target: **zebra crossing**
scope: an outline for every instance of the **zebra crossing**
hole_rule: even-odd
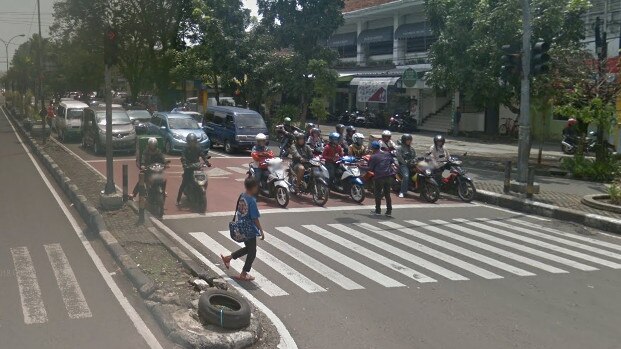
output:
[[[35,324],[43,324],[48,322],[48,313],[44,300],[44,294],[40,285],[39,278],[41,273],[46,273],[50,270],[54,277],[69,319],[78,319],[91,318],[92,314],[78,281],[61,244],[51,243],[42,246],[47,256],[47,261],[36,264],[33,260],[30,248],[23,246],[9,248],[13,264],[16,286],[15,288],[20,300],[24,323],[28,325]],[[32,251],[37,253],[42,251]]]
[[[215,167],[208,170],[207,169],[207,174],[211,177],[229,177],[233,175],[246,175],[248,171],[248,167],[234,166],[229,166],[225,168],[227,169],[221,168],[219,168]]]
[[[270,297],[285,296],[300,293],[321,293],[336,289],[349,291],[365,289],[377,285],[388,288],[398,288],[421,284],[457,281],[465,282],[478,279],[495,280],[513,277],[531,277],[548,274],[568,274],[572,272],[587,272],[608,269],[621,269],[621,244],[566,232],[521,219],[513,218],[501,220],[485,218],[457,219],[433,219],[426,222],[415,220],[381,220],[370,223],[340,224],[302,224],[298,226],[277,226],[266,230],[267,238],[259,244],[252,274],[255,278],[252,288],[260,290]],[[228,230],[215,233],[191,232],[190,236],[202,245],[202,250],[214,255],[227,254],[240,247],[229,238]],[[239,273],[243,265],[243,260],[233,260],[230,268]]]

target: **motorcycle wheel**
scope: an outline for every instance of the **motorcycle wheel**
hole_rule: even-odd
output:
[[[563,144],[561,144],[561,148],[562,152],[569,155],[573,155],[575,152],[575,147],[569,147]]]
[[[276,200],[278,204],[281,208],[285,208],[288,206],[289,200],[289,193],[287,189],[283,187],[277,187],[275,192]]]
[[[471,202],[474,198],[476,193],[476,189],[472,181],[467,180],[459,178],[458,177],[457,184],[457,193],[461,200],[465,202]]]
[[[323,206],[327,203],[329,196],[330,191],[327,185],[323,183],[317,181],[313,187],[312,194],[312,198],[315,205],[319,206]]]
[[[365,199],[365,193],[363,185],[355,184],[350,187],[350,197],[357,203],[362,203]]]
[[[164,201],[162,188],[158,186],[149,196],[150,198],[151,210],[154,215],[158,218],[162,218],[164,213]]]
[[[440,195],[440,191],[437,185],[432,184],[428,182],[422,182],[421,193],[421,197],[430,203],[434,203],[439,199]]]

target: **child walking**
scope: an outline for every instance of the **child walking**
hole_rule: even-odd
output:
[[[265,236],[259,220],[260,215],[255,197],[258,193],[259,185],[255,178],[251,177],[245,179],[244,183],[246,191],[240,197],[236,210],[238,220],[250,220],[254,223],[254,227],[256,231],[256,235],[263,241]],[[256,238],[251,238],[244,242],[244,247],[234,252],[228,256],[220,256],[226,268],[229,269],[231,260],[246,256],[245,263],[240,275],[233,278],[242,281],[250,281],[255,280],[253,276],[249,275],[253,262],[256,257],[257,243]]]

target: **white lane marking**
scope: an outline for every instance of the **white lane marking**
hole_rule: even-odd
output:
[[[187,242],[160,221],[152,217],[151,218],[151,222],[167,234],[172,239],[181,245],[205,265],[224,279],[247,299],[252,303],[269,318],[280,336],[280,341],[278,345],[278,349],[297,349],[297,345],[284,324],[276,314],[264,304],[255,297],[244,288],[235,280],[228,276],[220,267],[213,263]]]
[[[39,324],[48,322],[47,313],[42,299],[41,292],[37,279],[36,272],[29,252],[26,247],[10,248],[13,260],[20,296],[24,321],[27,324]]]
[[[413,249],[429,255],[445,262],[456,266],[486,279],[499,279],[504,277],[481,268],[468,262],[459,259],[447,254],[421,244],[413,240],[402,238],[395,234],[366,223],[361,223],[357,225],[367,230],[398,242]],[[416,237],[420,234],[419,233],[408,228],[401,228],[399,230],[408,235]]]
[[[550,221],[550,219],[545,218],[533,215],[524,214],[518,211],[514,211],[507,209],[502,208],[495,206],[477,202],[478,205],[482,206],[499,211],[510,213],[515,215],[515,214],[526,217],[542,221]],[[480,192],[484,192],[499,195],[501,195],[493,192],[489,192],[481,190],[478,191]]]
[[[101,275],[119,303],[149,347],[153,349],[163,349],[161,345],[129,302],[104,266],[101,260],[86,237],[80,229],[79,225],[47,178],[38,164],[28,149],[15,129],[5,113],[5,117],[9,123],[22,147],[27,154],[43,181],[46,185],[73,228],[78,237],[92,260],[98,271]]]
[[[494,246],[447,231],[447,230],[424,224],[419,226],[436,233],[471,245],[482,249],[531,266],[553,273],[568,273],[567,271],[558,268],[518,254],[498,248]],[[458,225],[440,220],[431,220],[432,223],[438,224],[455,229],[460,228]],[[422,223],[419,222],[408,220],[407,223],[417,225]]]
[[[73,319],[90,318],[92,314],[70,264],[60,244],[56,243],[54,244],[44,245],[49,260],[51,265],[64,302],[68,313],[69,318]]]
[[[282,296],[288,295],[288,293],[265,277],[254,268],[251,273],[256,279],[252,282],[255,284],[264,292],[271,297]],[[188,234],[193,237],[215,255],[219,257],[221,253],[226,256],[231,254],[231,251],[220,244],[203,232],[192,232]],[[231,260],[231,268],[241,274],[244,263],[243,260]]]
[[[327,212],[350,211],[365,211],[376,208],[374,205],[357,205],[355,206],[343,206],[321,207],[311,207],[291,208],[281,209],[283,208],[267,209],[261,210],[261,214],[298,213],[315,212]],[[480,205],[472,203],[455,203],[453,204],[403,204],[393,205],[393,209],[426,209],[431,208],[435,209],[442,208],[476,208]],[[233,216],[235,212],[231,211],[226,211],[224,212],[213,212],[202,214],[196,213],[190,214],[166,215],[162,218],[165,220],[186,219],[212,217]]]
[[[319,252],[329,258],[380,284],[381,285],[387,287],[403,287],[405,285],[393,279],[388,277],[369,267],[333,249],[291,228],[287,227],[276,227],[275,229],[305,245]]]
[[[319,235],[345,247],[366,257],[372,260],[419,282],[423,283],[435,282],[438,281],[418,271],[414,270],[386,257],[332,233],[324,229],[314,225],[303,225],[303,227]]]
[[[250,171],[246,168],[238,167],[227,167],[228,170],[241,174],[247,174],[247,172]]]
[[[551,233],[574,239],[609,248],[621,251],[621,245],[615,244],[584,236],[565,232],[531,223],[529,222],[517,219],[509,219],[510,222],[533,228]]]
[[[379,248],[406,260],[447,278],[450,280],[458,281],[469,280],[468,278],[413,254],[401,249],[369,236],[368,235],[341,224],[330,224],[328,225],[349,235],[365,241]],[[409,245],[411,241],[395,236],[386,236],[386,238],[400,243],[405,245]]]
[[[257,246],[257,259],[262,261],[272,268],[274,270],[279,273],[304,290],[309,293],[325,292],[326,290],[297,271],[268,252]],[[229,231],[221,231],[218,233],[229,239]]]
[[[532,248],[525,245],[520,244],[507,240],[502,239],[495,236],[477,231],[463,226],[463,225],[455,225],[450,227],[464,233],[506,246],[546,259],[584,271],[592,271],[599,269],[582,263],[581,263],[559,256]],[[471,223],[467,220],[463,219],[453,219],[459,223],[474,224],[478,223]],[[503,230],[488,230],[494,232],[498,231],[503,236],[511,237],[512,234],[507,232],[508,235],[503,235]]]
[[[621,255],[616,253],[591,246],[586,245],[577,242],[538,232],[512,225],[488,219],[477,219],[481,222],[491,223],[491,224],[527,234],[540,238],[560,243],[577,248],[609,257],[619,259],[621,259]],[[581,258],[616,269],[621,269],[621,264],[608,261],[597,257],[584,254],[572,250],[575,256],[583,256]],[[560,251],[563,247],[557,246],[556,249]]]
[[[208,170],[207,173],[210,176],[219,176],[224,177],[222,176],[227,176],[231,175],[231,173],[227,171],[220,168],[212,168]]]

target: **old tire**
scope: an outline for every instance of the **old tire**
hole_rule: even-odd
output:
[[[250,307],[246,300],[236,294],[222,290],[213,288],[205,291],[199,298],[198,313],[201,321],[228,329],[239,329],[249,326],[251,315]]]

